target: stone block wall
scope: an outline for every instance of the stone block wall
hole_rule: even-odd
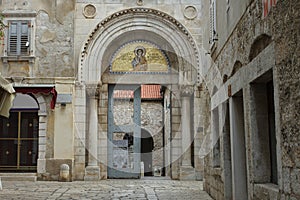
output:
[[[163,152],[163,107],[162,102],[158,101],[142,101],[141,106],[141,128],[145,130],[150,133],[153,139],[153,147],[152,166],[160,166],[162,167],[164,163]],[[114,108],[115,123],[122,125],[130,124],[132,119],[133,109],[133,102],[128,100],[129,101],[115,101]]]
[[[282,1],[284,0],[278,0],[276,6],[272,7],[267,16],[263,18],[262,1],[258,0],[251,2],[224,46],[217,46],[216,54],[212,55],[214,61],[214,65],[220,74],[220,79],[225,81],[220,84],[215,80],[213,80],[211,74],[207,74],[207,88],[212,92],[215,85],[218,89],[212,93],[212,103],[213,107],[217,106],[226,101],[233,94],[242,89],[244,96],[245,122],[245,133],[247,161],[247,176],[248,199],[300,199],[299,186],[299,157],[300,153],[299,132],[299,98],[300,71],[299,60],[300,51],[299,44],[300,38],[299,25],[300,7],[300,2],[296,0]],[[255,131],[251,125],[250,117],[253,113],[250,101],[251,96],[250,89],[250,83],[258,78],[270,68],[273,75],[275,110],[275,115],[277,146],[278,184],[271,184],[266,181],[263,184],[257,181],[254,163],[256,162],[254,155],[260,152],[254,152],[253,143],[252,144]],[[206,159],[205,180],[204,187],[214,198],[218,199],[218,193],[214,183],[221,179],[216,178],[216,174],[213,168],[209,166],[211,154],[209,154]],[[256,58],[252,60],[250,54],[254,43],[258,37],[265,34],[270,36],[272,41]],[[241,65],[236,73],[234,67],[237,62]],[[225,188],[225,184],[220,181],[221,187]],[[221,165],[222,171],[225,167]],[[224,195],[221,199],[226,199]],[[226,76],[228,79],[222,79]]]
[[[224,182],[221,176],[223,171],[223,169],[221,168],[215,168],[209,165],[209,163],[212,163],[211,158],[208,156],[206,156],[204,162],[205,162],[204,169],[204,180],[203,189],[208,192],[213,199],[220,200],[224,199]]]

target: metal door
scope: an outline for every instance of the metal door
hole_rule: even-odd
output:
[[[138,85],[109,85],[108,120],[108,178],[140,178],[140,168],[141,124],[141,87]]]
[[[38,116],[37,112],[29,112],[11,112],[9,118],[0,117],[0,171],[14,171],[23,172],[36,171],[37,164],[38,148]]]

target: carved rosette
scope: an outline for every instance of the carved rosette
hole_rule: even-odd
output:
[[[181,96],[188,96],[188,97],[193,95],[194,91],[194,86],[192,85],[181,85],[180,88],[180,92]]]
[[[100,93],[100,89],[98,84],[87,84],[86,87],[86,94],[87,94],[89,98],[98,98]]]

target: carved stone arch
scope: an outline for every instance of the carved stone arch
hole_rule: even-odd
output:
[[[78,79],[80,83],[89,82],[97,82],[101,80],[101,76],[108,66],[107,58],[117,49],[117,45],[121,45],[125,38],[135,34],[140,35],[147,34],[151,35],[150,40],[152,38],[157,39],[164,44],[163,49],[167,51],[172,56],[176,55],[179,70],[175,67],[180,77],[189,81],[187,82],[196,82],[197,76],[196,70],[199,65],[198,49],[191,35],[183,25],[171,16],[167,14],[157,10],[146,8],[130,8],[116,12],[100,22],[91,33],[82,48],[79,62]],[[183,82],[183,80],[179,80],[179,82]]]
[[[262,51],[272,42],[272,40],[271,36],[270,36],[266,34],[261,34],[263,35],[258,36],[254,41],[251,46],[249,56],[249,62],[250,62]]]

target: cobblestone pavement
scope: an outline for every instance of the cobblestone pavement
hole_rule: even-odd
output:
[[[198,181],[185,181],[163,180],[104,180],[97,182],[88,182],[78,181],[65,183],[67,182],[18,182],[8,181],[6,182],[2,181],[3,190],[0,190],[0,200],[17,199],[40,200],[44,199],[51,200],[58,199],[62,200],[73,199],[82,199],[86,200],[91,199],[111,199],[115,200],[119,199],[123,200],[130,199],[148,199],[152,200],[161,199],[161,200],[168,199],[175,199],[182,200],[186,199],[191,200],[211,200],[208,194],[202,190],[202,182]]]

